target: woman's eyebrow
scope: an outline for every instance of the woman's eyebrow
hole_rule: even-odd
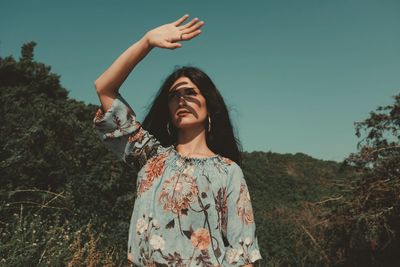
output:
[[[185,81],[181,82],[178,83],[169,90],[172,91],[176,88],[180,86],[181,85],[189,83]]]
[[[192,90],[194,90],[194,88],[192,87],[183,87],[179,88],[175,89],[177,90],[172,90],[168,93],[172,93],[178,91],[182,89],[184,89],[185,92]]]

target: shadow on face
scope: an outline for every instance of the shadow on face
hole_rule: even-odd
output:
[[[196,85],[192,83],[190,79],[186,77],[181,77],[175,81],[169,90],[168,95],[168,105],[172,121],[173,121],[174,125],[180,128],[188,127],[195,124],[203,123],[207,116],[206,100],[199,90]],[[185,113],[178,113],[182,111]]]

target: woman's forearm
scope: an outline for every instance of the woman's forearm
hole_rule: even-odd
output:
[[[201,33],[199,29],[203,24],[203,22],[196,23],[197,18],[193,20],[185,25],[181,25],[186,18],[187,20],[188,14],[175,21],[160,26],[149,31],[138,41],[131,46],[118,57],[109,68],[96,79],[94,83],[96,90],[102,106],[103,111],[108,111],[112,106],[112,104],[117,96],[119,88],[136,65],[151,51],[153,47],[157,47],[169,49],[175,49],[183,46],[176,41],[183,41],[190,40]]]
[[[94,83],[98,94],[103,94],[109,96],[109,97],[116,96],[120,87],[130,73],[137,64],[151,51],[152,47],[149,43],[146,34],[141,39],[132,45],[119,56],[112,64],[109,68],[96,79]]]

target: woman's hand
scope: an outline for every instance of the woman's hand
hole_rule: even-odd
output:
[[[177,21],[160,26],[146,33],[145,37],[148,43],[152,47],[157,47],[170,49],[174,49],[182,47],[182,45],[176,41],[184,41],[189,40],[195,37],[201,33],[199,29],[204,23],[204,21],[197,22],[199,18],[195,18],[190,22],[185,25],[179,26],[190,16],[186,14],[182,17],[177,20]]]

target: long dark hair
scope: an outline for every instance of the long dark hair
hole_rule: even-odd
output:
[[[205,120],[206,138],[207,145],[213,152],[235,161],[240,167],[242,162],[241,155],[242,146],[239,139],[235,137],[233,126],[232,126],[228,110],[222,97],[217,88],[207,74],[197,67],[189,66],[182,67],[175,67],[174,71],[165,79],[148,111],[148,113],[143,122],[143,128],[156,137],[162,145],[167,147],[176,143],[177,139],[177,128],[173,125],[168,107],[168,91],[176,80],[181,77],[187,77],[197,86],[206,100],[206,104],[207,110],[210,116],[211,124],[211,131],[208,133],[208,119]],[[168,134],[167,127],[168,121],[171,135]]]

